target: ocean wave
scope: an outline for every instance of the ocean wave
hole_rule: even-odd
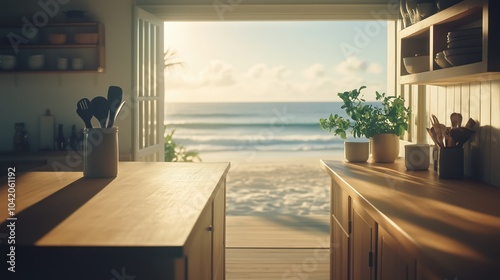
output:
[[[243,145],[234,146],[214,145],[195,145],[189,146],[189,150],[200,152],[234,152],[240,151],[244,152],[253,151],[266,151],[270,152],[275,151],[288,151],[292,152],[303,151],[314,151],[343,150],[343,144],[320,145],[274,145],[270,146],[262,145]]]
[[[247,123],[242,123],[234,122],[236,123],[226,122],[222,123],[204,122],[186,122],[180,121],[178,122],[165,123],[167,128],[176,128],[199,129],[217,129],[248,128],[265,128],[273,130],[273,129],[294,128],[315,128],[320,129],[319,122],[311,123],[299,123],[273,122],[261,123],[263,122]]]

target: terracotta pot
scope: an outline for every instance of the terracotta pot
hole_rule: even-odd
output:
[[[398,158],[399,154],[399,137],[394,134],[379,134],[373,136],[370,140],[371,144],[372,160],[378,163],[392,163]]]
[[[348,141],[344,142],[344,151],[345,159],[350,162],[365,162],[368,160],[369,156],[369,142],[351,142]]]

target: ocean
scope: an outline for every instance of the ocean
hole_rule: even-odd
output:
[[[330,113],[344,115],[344,111],[340,108],[342,104],[338,102],[306,102],[302,103],[280,102],[272,103],[167,103],[165,109],[165,121],[167,133],[175,129],[173,140],[177,143],[183,145],[189,150],[197,151],[201,154],[221,152],[243,152],[248,151],[271,152],[284,152],[342,150],[344,140],[339,137],[325,131],[319,127],[319,119],[328,117]]]

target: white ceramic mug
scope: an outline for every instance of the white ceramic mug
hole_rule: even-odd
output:
[[[414,144],[410,145],[405,145],[405,165],[408,170],[428,170],[430,163],[430,146],[427,144]]]
[[[73,58],[72,61],[72,69],[75,70],[82,70],[83,68],[83,59],[79,58]]]
[[[83,156],[84,165],[83,167],[84,177],[95,178],[103,178],[116,177],[118,173],[118,159],[119,155],[118,134],[118,127],[115,127],[109,128],[98,128],[84,129]]]
[[[67,70],[68,66],[68,59],[66,58],[61,58],[63,57],[59,58],[58,57],[57,64],[57,68],[60,70]]]

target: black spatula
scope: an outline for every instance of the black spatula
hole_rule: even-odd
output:
[[[84,98],[80,100],[79,100],[77,104],[77,108],[76,112],[81,118],[84,121],[86,128],[92,128],[91,119],[93,115],[91,107],[91,102],[88,98]]]
[[[106,128],[106,124],[108,117],[110,108],[108,100],[104,97],[100,96],[96,96],[98,97],[93,98],[91,102],[92,113],[94,117],[96,117],[100,124],[102,128]]]
[[[109,103],[109,117],[107,127],[109,128],[113,127],[115,118],[116,118],[117,110],[121,103],[122,99],[122,90],[120,87],[116,86],[110,86],[108,90],[108,99],[107,99]]]

